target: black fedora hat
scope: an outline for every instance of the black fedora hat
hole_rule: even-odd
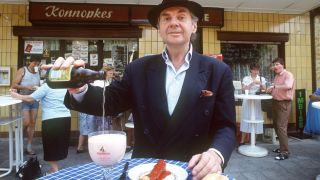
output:
[[[157,28],[158,20],[160,14],[162,10],[163,10],[170,7],[177,6],[184,7],[188,9],[196,16],[200,19],[202,19],[204,11],[201,5],[195,2],[187,0],[163,0],[162,3],[152,8],[148,13],[147,17],[150,23],[153,27]]]

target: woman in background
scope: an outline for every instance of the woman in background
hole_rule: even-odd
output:
[[[253,63],[249,65],[250,71],[250,75],[244,77],[242,82],[243,90],[249,90],[249,94],[254,94],[260,90],[265,90],[266,88],[266,81],[264,77],[259,76],[260,65],[256,63]],[[240,146],[245,144],[245,139],[247,134],[251,132],[251,130],[248,123],[244,121],[250,119],[251,115],[251,111],[249,101],[245,99],[244,98],[242,105],[241,118],[240,127],[241,135],[241,139],[239,143],[239,147]],[[255,111],[255,115],[256,119],[263,119],[263,117],[261,107],[261,100],[256,100],[254,101]],[[263,123],[258,123],[254,125],[255,127],[255,133],[258,134],[262,134],[263,132]]]
[[[29,95],[35,91],[40,85],[40,76],[39,69],[38,67],[41,60],[42,59],[38,56],[31,56],[30,60],[26,63],[29,65],[23,67],[18,70],[16,77],[11,88],[13,89],[17,89],[19,93],[20,94],[25,95]],[[37,101],[33,101],[29,102],[23,102],[22,105],[23,117],[23,121],[24,129],[26,130],[27,138],[27,147],[25,151],[26,153],[30,155],[34,155],[35,153],[33,149],[32,148],[32,142],[34,134],[36,121],[37,117],[37,114],[39,106],[39,102]]]
[[[41,101],[42,109],[42,140],[43,144],[44,160],[49,162],[50,166],[49,173],[57,172],[59,169],[58,161],[66,158],[68,154],[69,141],[70,137],[71,119],[71,114],[69,110],[63,105],[64,99],[67,89],[51,89],[46,83],[39,87],[36,91],[29,95],[23,95],[16,93],[13,89],[11,92],[11,96],[14,98],[20,99],[26,102],[30,102]]]

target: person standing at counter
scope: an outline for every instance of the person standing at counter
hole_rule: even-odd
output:
[[[266,89],[266,81],[264,77],[259,76],[260,65],[256,63],[253,63],[249,65],[250,71],[250,75],[243,78],[242,84],[243,90],[249,90],[249,94],[254,94],[259,91],[261,90],[261,91]],[[245,138],[247,134],[251,132],[251,128],[249,127],[249,123],[248,123],[244,121],[250,119],[251,115],[251,110],[249,102],[247,99],[244,99],[242,104],[241,119],[240,127],[241,135],[241,139],[239,143],[239,147],[240,146],[245,144]],[[261,120],[263,119],[263,116],[261,108],[261,100],[255,100],[254,102],[255,110],[255,115],[256,119]],[[253,126],[255,126],[255,133],[258,134],[262,134],[263,132],[263,123],[257,123]]]
[[[294,94],[294,78],[291,72],[287,71],[284,67],[284,60],[281,58],[277,58],[272,61],[273,66],[273,70],[276,74],[273,82],[273,86],[269,87],[267,90],[267,92],[271,93],[273,97],[272,105],[273,123],[274,128],[279,140],[280,147],[272,151],[279,154],[274,158],[277,160],[284,160],[288,158],[290,153],[289,151],[288,142],[287,128],[290,114],[292,110],[292,102]]]
[[[28,63],[28,65],[23,67],[18,70],[17,75],[15,79],[11,88],[13,89],[17,89],[19,93],[20,94],[25,95],[29,95],[37,89],[40,85],[40,76],[39,69],[38,67],[41,60],[39,56],[31,56],[30,60]],[[30,155],[34,155],[35,153],[32,148],[32,142],[34,134],[36,121],[37,117],[37,114],[39,106],[39,102],[37,101],[34,101],[30,102],[23,102],[22,105],[24,128],[26,130],[27,138],[27,147],[25,152]]]
[[[42,140],[43,144],[44,160],[49,162],[50,166],[49,173],[57,172],[59,169],[58,161],[66,158],[68,154],[69,141],[70,137],[71,119],[71,114],[69,109],[67,109],[63,103],[64,97],[66,93],[67,89],[52,89],[45,83],[30,95],[21,95],[11,90],[11,96],[14,98],[20,99],[27,102],[41,101],[42,105]]]
[[[192,35],[196,33],[198,20],[203,17],[203,9],[201,5],[193,1],[183,0],[163,0],[161,4],[153,7],[148,14],[148,19],[152,26],[158,29],[160,35],[166,46],[161,54],[142,57],[127,65],[123,78],[106,87],[105,98],[105,111],[107,115],[117,114],[126,110],[132,109],[134,124],[135,144],[132,155],[133,158],[148,157],[185,161],[189,161],[188,167],[191,171],[194,179],[201,179],[208,174],[215,172],[220,173],[226,165],[235,146],[236,139],[235,108],[234,92],[231,69],[226,64],[211,57],[201,55],[194,51],[191,43]],[[87,113],[102,116],[102,110],[99,105],[103,103],[102,95],[103,89],[89,84],[79,88],[69,89],[65,97],[65,103],[68,108]],[[54,69],[64,69],[72,64],[80,66],[85,63],[81,60],[76,61],[71,57],[65,59],[61,57],[55,60]]]

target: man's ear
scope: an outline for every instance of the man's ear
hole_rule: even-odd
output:
[[[197,29],[197,22],[192,22],[193,24],[193,28],[192,32],[195,33],[196,33]]]

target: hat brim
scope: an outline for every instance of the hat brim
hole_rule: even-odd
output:
[[[195,2],[191,1],[182,1],[184,2],[175,1],[169,2],[165,4],[160,4],[152,8],[148,13],[147,17],[149,21],[149,22],[153,27],[158,28],[157,26],[158,24],[158,19],[160,15],[161,12],[165,9],[171,7],[176,7],[174,6],[180,7],[184,7],[188,9],[196,16],[200,19],[198,20],[202,19],[204,13],[203,9],[201,5]]]

